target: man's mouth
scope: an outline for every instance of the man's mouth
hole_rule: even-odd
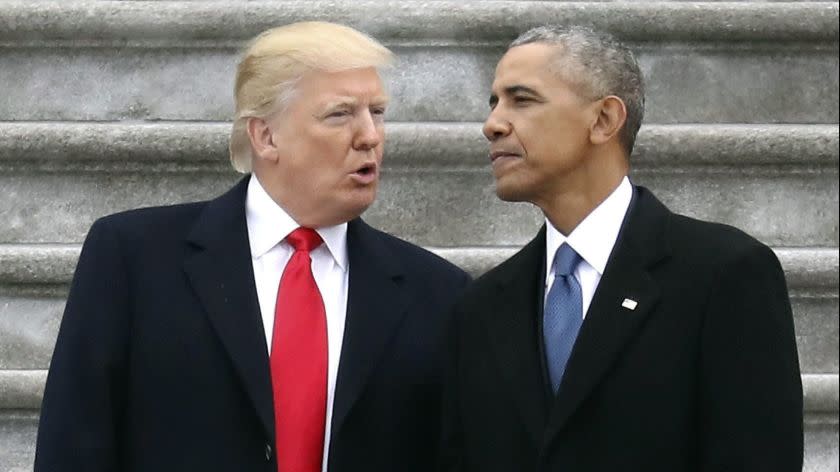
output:
[[[370,162],[372,163],[366,163],[357,168],[354,172],[350,174],[358,183],[364,184],[368,184],[372,183],[376,180],[378,172],[378,167],[376,163]]]
[[[521,158],[521,155],[513,152],[507,151],[492,151],[489,156],[492,164],[501,159],[503,160],[511,158]]]
[[[372,174],[376,172],[376,168],[375,164],[366,164],[357,169],[355,173],[362,175],[367,175]]]

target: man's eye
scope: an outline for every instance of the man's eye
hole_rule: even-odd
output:
[[[385,118],[385,108],[381,107],[375,107],[370,109],[370,116],[377,120],[381,120]]]
[[[513,101],[518,104],[522,104],[531,102],[535,101],[530,97],[518,96],[513,98]]]
[[[347,116],[350,114],[350,110],[337,110],[330,112],[325,116],[328,118],[339,118]]]

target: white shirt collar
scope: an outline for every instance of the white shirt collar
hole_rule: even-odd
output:
[[[300,226],[289,214],[274,201],[259,182],[256,176],[252,174],[248,186],[246,198],[246,219],[252,258],[259,258],[285,239],[285,237]],[[346,237],[347,233],[347,222],[338,225],[316,229],[336,263],[346,272],[348,266]]]
[[[561,233],[546,219],[546,245],[547,271],[551,271],[554,256],[560,245],[566,242],[592,267],[597,271],[599,275],[603,275],[609,257],[615,244],[625,216],[631,202],[633,189],[626,175],[617,188],[580,223],[567,237]]]

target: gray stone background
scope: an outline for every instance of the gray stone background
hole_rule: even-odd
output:
[[[31,471],[40,398],[68,287],[82,239],[94,218],[128,208],[210,198],[222,192],[238,178],[228,165],[226,148],[232,105],[231,90],[236,58],[245,41],[266,28],[308,18],[342,22],[375,35],[398,54],[398,63],[386,73],[393,103],[388,115],[386,158],[380,197],[365,216],[369,223],[434,250],[477,275],[509,256],[535,233],[542,219],[530,206],[501,203],[495,198],[481,128],[494,67],[506,44],[520,32],[542,23],[582,23],[613,32],[636,50],[648,82],[648,112],[633,160],[633,181],[651,187],[671,208],[689,215],[739,226],[773,247],[786,270],[793,304],[806,403],[806,467],[807,471],[838,471],[838,73],[838,2],[697,2],[373,1],[177,2],[93,1],[0,1],[0,471]]]

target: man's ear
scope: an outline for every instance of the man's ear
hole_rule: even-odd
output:
[[[627,114],[625,105],[619,97],[611,95],[600,100],[596,103],[597,109],[596,108],[597,115],[592,125],[590,132],[590,139],[593,144],[604,144],[617,136],[625,123]]]
[[[267,121],[261,118],[252,117],[247,120],[246,126],[251,145],[255,158],[265,160],[269,160],[273,161],[277,159],[278,154],[276,145],[273,141],[273,133]]]

